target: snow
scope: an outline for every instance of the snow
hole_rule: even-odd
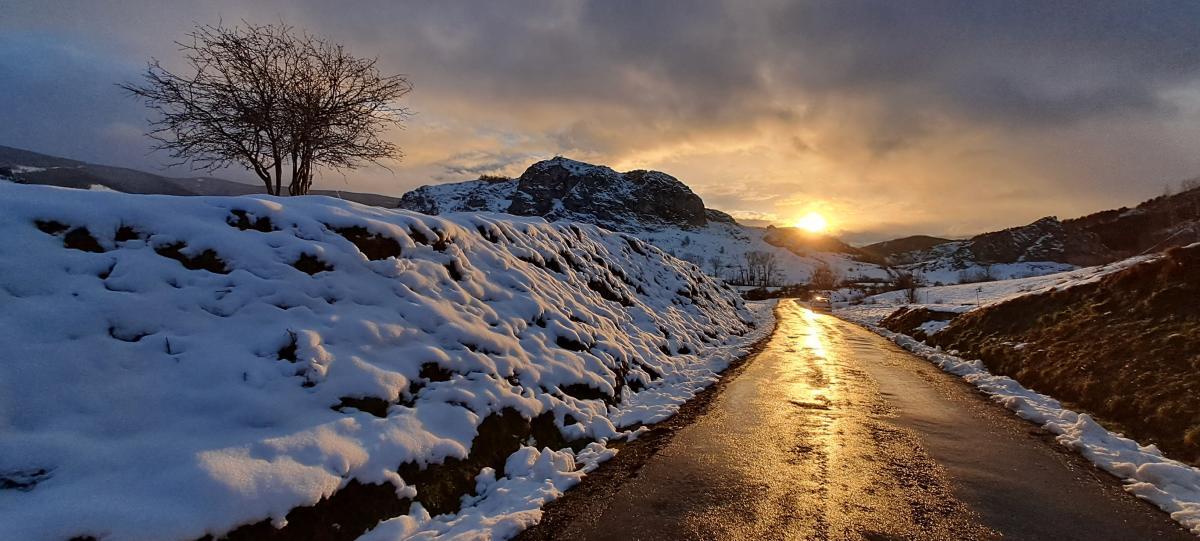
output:
[[[839,279],[864,279],[887,280],[890,274],[880,266],[853,260],[844,254],[829,252],[814,252],[804,255],[797,254],[785,248],[773,245],[764,240],[769,230],[763,228],[718,222],[709,222],[705,227],[688,229],[661,227],[632,233],[638,237],[676,256],[700,265],[707,272],[712,274],[711,259],[720,259],[722,270],[717,273],[726,278],[734,273],[737,265],[745,263],[745,254],[754,251],[773,253],[780,264],[781,278],[783,284],[808,283],[814,271],[822,265],[829,265]]]
[[[27,486],[0,491],[0,539],[46,540],[91,534],[108,540],[191,539],[269,518],[278,526],[291,508],[313,504],[355,479],[364,483],[391,482],[401,497],[420,493],[395,473],[403,463],[429,464],[466,456],[482,419],[507,407],[528,418],[550,411],[563,434],[596,442],[578,453],[526,446],[509,457],[505,477],[482,471],[475,494],[457,514],[431,517],[415,504],[409,515],[383,522],[367,539],[459,537],[504,538],[537,521],[540,507],[614,452],[605,443],[636,435],[641,424],[665,419],[770,330],[771,305],[746,303],[693,266],[625,235],[587,226],[482,213],[436,216],[370,207],[331,198],[145,196],[0,183],[0,304],[0,340],[0,476]],[[398,242],[401,256],[369,261],[337,228],[360,227]],[[103,253],[65,248],[63,235],[38,230],[38,220],[88,228]],[[157,252],[180,241],[184,257],[214,251],[229,273],[193,270]],[[391,403],[383,418],[348,407],[335,411],[342,397],[378,397]],[[621,398],[614,405],[571,397],[561,389],[579,383]],[[234,209],[271,221],[274,231],[241,230],[228,224]],[[310,275],[291,265],[304,254],[333,268]],[[453,373],[448,381],[425,381],[418,373],[429,362]],[[638,392],[616,381],[624,371],[646,388]],[[138,232],[139,239],[116,241],[118,230]],[[294,362],[283,352],[294,343]],[[415,395],[410,383],[425,383]]]
[[[930,347],[908,336],[886,330],[862,319],[857,321],[909,351],[928,360],[943,370],[961,377],[1019,416],[1039,425],[1056,436],[1057,442],[1079,453],[1098,467],[1123,480],[1126,491],[1157,506],[1191,532],[1200,535],[1200,469],[1166,458],[1154,445],[1144,446],[1118,433],[1110,432],[1087,415],[1067,409],[1054,399],[1027,389],[1012,378],[990,374],[980,360],[967,361],[954,355],[956,351],[944,352],[939,348]]]
[[[512,203],[511,198],[518,181],[514,179],[490,182],[484,181],[476,181],[423,186],[411,193],[418,194],[424,202],[435,204],[434,213],[440,214],[476,210],[501,213],[505,212]]]
[[[942,330],[951,323],[948,321],[944,321],[932,320],[921,324],[917,329],[923,332],[927,335],[932,335]]]
[[[862,325],[935,364],[945,371],[960,376],[1021,417],[1038,424],[1055,435],[1058,442],[1078,452],[1097,466],[1125,481],[1127,491],[1156,505],[1189,530],[1200,535],[1200,469],[1166,458],[1153,446],[1142,446],[1133,440],[1107,430],[1087,415],[1071,411],[1052,398],[1027,389],[1011,378],[991,374],[980,360],[965,360],[956,356],[956,351],[945,352],[908,336],[881,328],[877,323],[905,304],[905,292],[896,291],[865,298],[860,305],[839,304],[834,312],[839,316]],[[1044,276],[990,282],[921,288],[918,293],[921,306],[937,311],[960,313],[1019,297],[1094,282],[1109,274],[1160,256],[1148,254],[1105,265],[1078,269]],[[928,321],[919,328],[929,334],[934,334],[949,325],[949,321]],[[1026,344],[1017,344],[1014,349],[1022,349]]]
[[[894,291],[867,297],[851,303],[843,299],[835,307],[838,314],[849,319],[876,324],[902,306],[919,306],[945,312],[963,312],[1009,300],[1023,295],[1036,294],[1055,289],[1061,289],[1096,281],[1106,275],[1159,256],[1149,255],[1130,258],[1105,265],[1082,268],[1040,276],[996,281],[919,288],[917,292],[917,303],[908,303],[905,291]]]

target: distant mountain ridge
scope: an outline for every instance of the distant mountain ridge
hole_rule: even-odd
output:
[[[7,178],[19,183],[57,186],[80,189],[96,189],[97,186],[125,193],[176,195],[187,196],[204,195],[235,196],[265,193],[262,187],[213,177],[169,177],[127,168],[93,164],[0,145],[0,178]],[[396,206],[397,198],[375,194],[332,190],[313,190],[310,194],[336,197],[364,204],[391,208]]]
[[[943,273],[983,266],[1008,265],[1035,262],[1048,262],[1076,266],[1088,266],[1108,263],[1144,253],[1159,251],[1200,242],[1200,187],[1194,187],[1176,194],[1156,197],[1131,208],[1125,207],[1095,213],[1065,221],[1053,216],[1045,217],[1026,225],[978,235],[966,240],[934,243],[933,237],[922,238],[910,237],[867,246],[864,250],[882,254],[888,263],[923,272]],[[912,245],[917,249],[904,250]]]

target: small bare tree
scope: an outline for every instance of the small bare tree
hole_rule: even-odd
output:
[[[910,304],[914,304],[918,302],[919,298],[919,289],[924,286],[924,279],[919,273],[899,270],[892,284],[895,288],[903,291],[905,301]]]
[[[781,270],[775,253],[764,251],[749,251],[744,254],[746,274],[744,284],[763,287],[779,285]]]
[[[197,26],[185,42],[177,42],[188,70],[180,76],[167,70],[155,59],[149,63],[142,86],[130,83],[119,85],[158,112],[148,135],[157,141],[154,149],[165,150],[181,164],[190,162],[197,169],[214,170],[236,163],[254,172],[271,195],[282,195],[285,170],[289,173],[288,195],[307,194],[316,168],[353,169],[363,163],[402,156],[396,145],[382,138],[387,127],[399,126],[408,112],[396,102],[412,89],[404,76],[380,74],[376,59],[353,58],[342,46],[280,24],[259,26],[245,23],[238,27]]]
[[[815,268],[811,277],[809,285],[815,290],[831,290],[837,287],[838,277],[834,270],[826,263],[822,262]]]
[[[710,256],[707,261],[710,269],[710,273],[713,277],[722,278],[722,272],[725,267],[725,259],[719,254],[715,254]]]

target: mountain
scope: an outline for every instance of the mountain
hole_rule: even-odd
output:
[[[877,257],[887,258],[904,253],[927,250],[941,244],[952,242],[952,240],[943,238],[924,235],[914,235],[886,241],[879,242],[860,247],[861,250]]]
[[[729,287],[631,237],[589,226],[492,215],[436,217],[318,197],[156,197],[0,183],[0,341],[0,392],[4,410],[0,431],[0,537],[6,540],[119,539],[354,539],[390,519],[390,539],[436,537],[441,521],[426,521],[413,530],[408,512],[454,516],[468,526],[442,538],[491,539],[537,512],[548,488],[564,490],[612,452],[601,445],[668,417],[773,329],[770,307],[748,305]]]
[[[1192,187],[1177,194],[1160,196],[1144,202],[1133,208],[1124,207],[1066,220],[1049,215],[1026,225],[978,235],[966,240],[954,241],[932,237],[908,237],[866,246],[862,250],[885,257],[887,263],[923,274],[929,282],[949,283],[1030,276],[1085,266],[1105,264],[1137,255],[1200,242],[1200,185]]]
[[[0,145],[0,178],[6,178],[18,183],[56,186],[80,189],[107,189],[125,193],[142,194],[229,196],[260,194],[264,191],[260,186],[211,177],[169,177],[126,168],[101,165],[42,154]],[[365,204],[390,208],[397,206],[397,198],[375,194],[327,190],[311,190],[311,195],[326,195]]]
[[[707,272],[735,282],[741,281],[754,252],[774,254],[778,283],[807,283],[815,269],[828,265],[841,278],[875,280],[887,279],[889,272],[869,261],[869,255],[830,237],[807,234],[793,228],[763,228],[741,225],[728,213],[706,208],[702,199],[680,180],[660,171],[638,170],[621,173],[608,167],[558,157],[534,163],[518,178],[484,177],[473,181],[423,186],[400,197],[400,208],[431,214],[458,212],[492,212],[541,217],[549,221],[566,220],[593,224],[634,235],[678,257],[693,262]]]

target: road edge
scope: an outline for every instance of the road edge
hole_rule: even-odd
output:
[[[585,476],[578,484],[565,491],[563,495],[545,504],[541,509],[542,516],[538,522],[513,537],[513,541],[536,541],[557,539],[564,526],[581,520],[596,519],[620,486],[637,476],[638,471],[661,450],[669,444],[680,430],[690,425],[710,410],[715,400],[733,380],[737,378],[764,349],[778,329],[780,308],[786,300],[779,300],[772,309],[773,317],[772,330],[750,346],[748,353],[733,361],[720,375],[719,379],[685,402],[674,415],[657,423],[645,426],[648,430],[633,441],[623,444],[616,455]]]

